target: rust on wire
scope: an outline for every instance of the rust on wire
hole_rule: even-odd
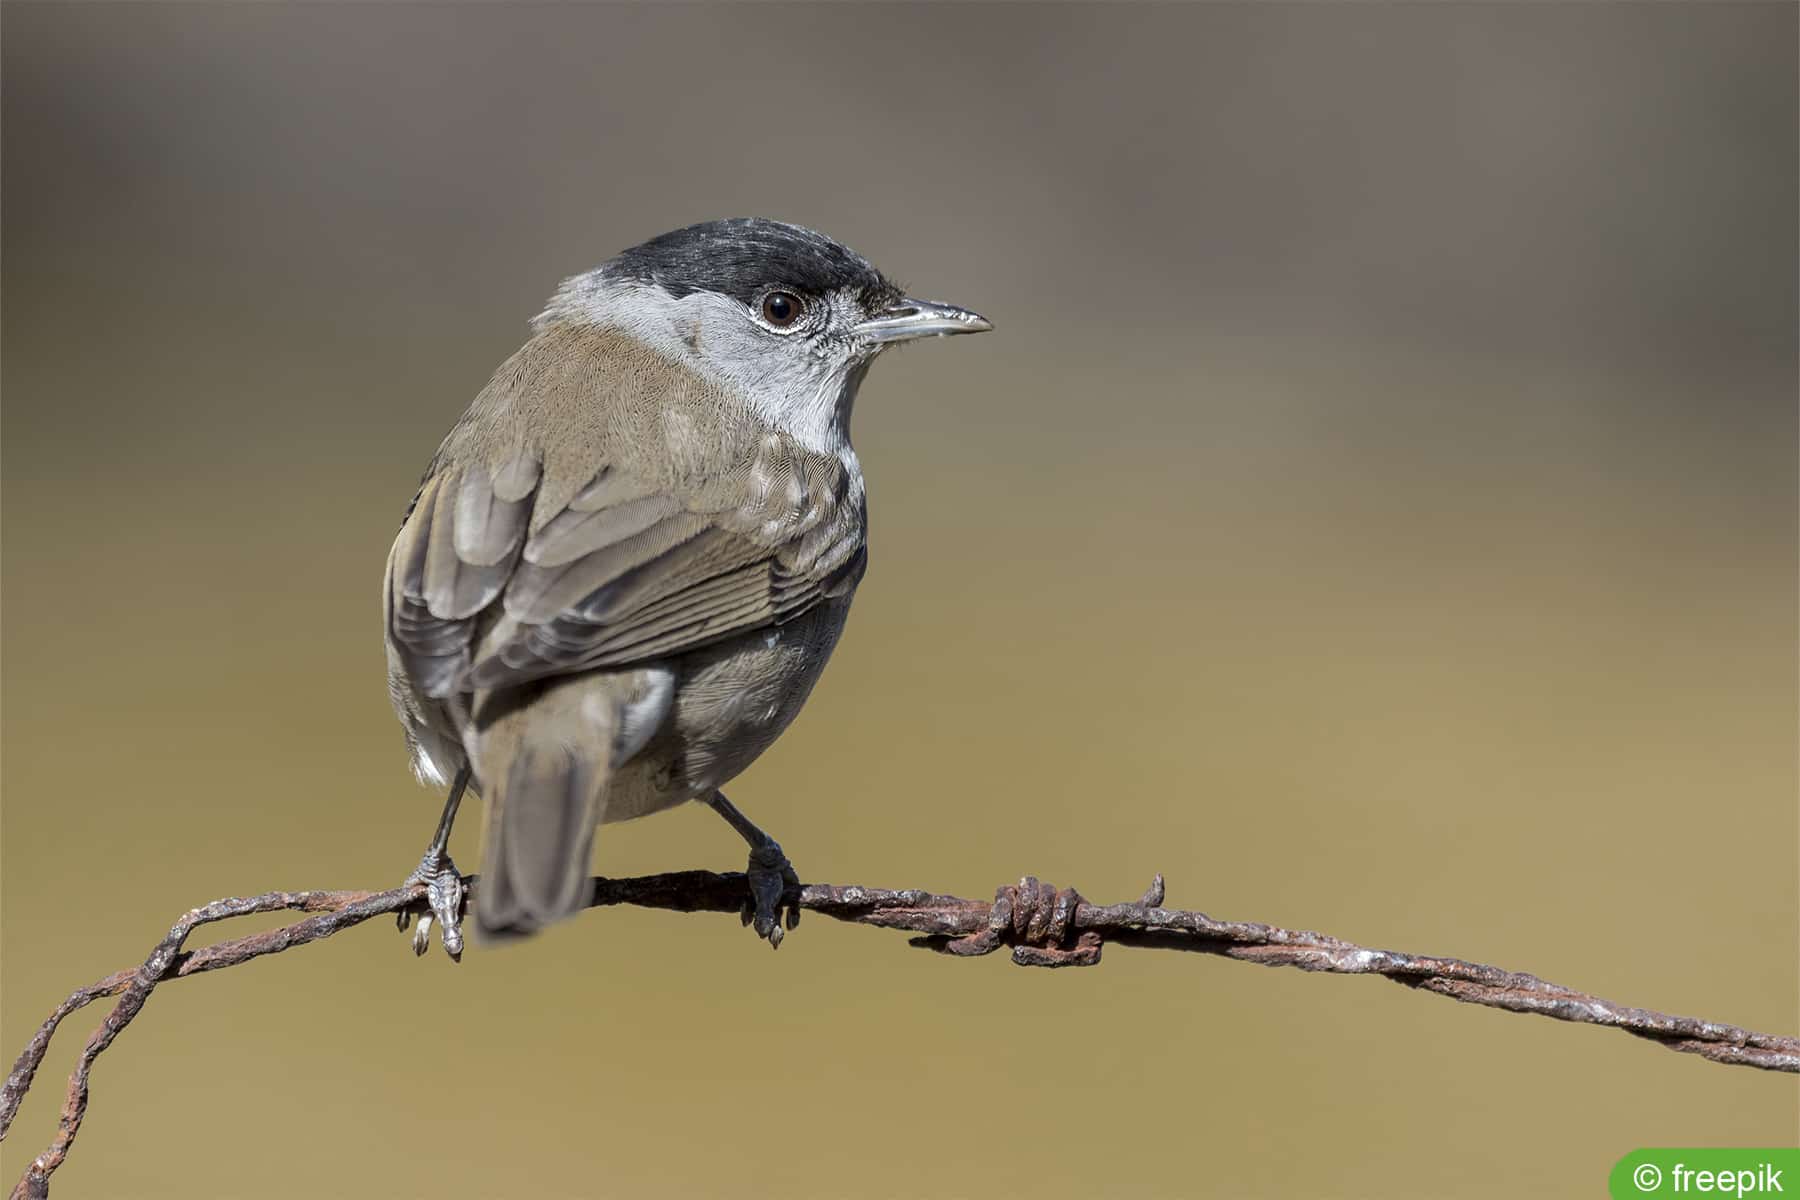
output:
[[[787,899],[803,909],[847,922],[912,932],[910,944],[957,957],[986,955],[1007,946],[1016,965],[1053,968],[1097,965],[1104,945],[1181,950],[1314,972],[1382,976],[1418,991],[1506,1011],[1615,1028],[1674,1050],[1729,1065],[1800,1074],[1800,1038],[1759,1033],[1722,1023],[1624,1006],[1528,975],[1468,961],[1368,948],[1322,934],[1254,923],[1219,921],[1199,912],[1163,908],[1164,880],[1159,874],[1144,895],[1134,902],[1102,906],[1030,876],[997,890],[992,903],[913,890],[811,884],[791,891]],[[185,913],[142,963],[77,989],[58,1005],[29,1041],[0,1090],[0,1139],[4,1139],[61,1022],[88,1003],[114,995],[121,997],[84,1046],[69,1082],[55,1137],[14,1187],[11,1200],[44,1200],[52,1176],[74,1144],[87,1108],[91,1065],[138,1014],[153,990],[164,981],[224,968],[319,941],[379,915],[424,915],[427,885],[416,883],[385,891],[300,891],[221,899]],[[687,912],[739,913],[748,891],[745,875],[694,870],[623,879],[595,878],[590,908],[623,905]],[[314,914],[280,928],[186,951],[185,940],[202,925],[242,916],[286,910]],[[478,877],[470,876],[469,895],[479,888]]]

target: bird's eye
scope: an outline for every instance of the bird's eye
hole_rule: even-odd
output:
[[[764,320],[770,325],[776,328],[787,328],[792,326],[800,319],[804,308],[802,300],[792,292],[777,290],[766,293],[761,302],[761,313]]]

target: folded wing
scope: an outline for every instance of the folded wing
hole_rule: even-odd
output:
[[[715,507],[644,483],[617,464],[597,464],[590,480],[556,513],[533,513],[541,481],[536,458],[523,454],[493,469],[483,464],[448,466],[427,479],[392,549],[387,574],[387,633],[413,686],[428,696],[501,688],[574,671],[620,667],[671,656],[745,630],[778,624],[854,587],[863,567],[859,495],[852,496],[844,466],[836,460],[780,446],[744,467],[749,503]]]

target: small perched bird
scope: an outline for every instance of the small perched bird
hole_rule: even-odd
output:
[[[532,337],[497,371],[433,456],[388,557],[383,604],[390,695],[420,780],[451,789],[437,833],[411,880],[424,881],[448,952],[460,955],[463,882],[446,849],[464,788],[482,796],[488,812],[475,924],[488,937],[529,935],[587,904],[595,827],[699,800],[716,809],[751,845],[746,913],[759,936],[780,945],[782,894],[798,880],[780,847],[719,791],[774,742],[799,711],[835,646],[866,563],[866,491],[848,432],[854,398],[874,357],[897,341],[991,329],[985,318],[957,306],[909,298],[859,255],[815,231],[776,221],[744,218],[708,222],[661,235],[563,283],[532,325]],[[432,916],[414,933],[414,950],[424,952]]]

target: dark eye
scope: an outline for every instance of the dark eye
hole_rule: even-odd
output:
[[[776,328],[784,328],[792,326],[801,317],[803,310],[803,301],[796,295],[788,291],[777,290],[766,293],[761,303],[761,312],[764,320]]]

